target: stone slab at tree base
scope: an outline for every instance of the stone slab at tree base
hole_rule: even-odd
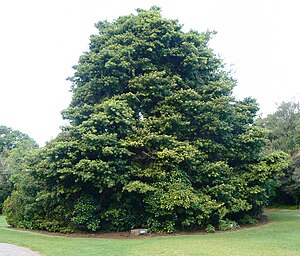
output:
[[[148,235],[148,230],[146,229],[132,229],[131,231],[131,235],[134,236],[141,236],[141,235],[143,236]]]

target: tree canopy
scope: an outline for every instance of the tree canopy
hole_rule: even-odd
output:
[[[268,145],[269,149],[276,150],[281,150],[288,153],[292,155],[296,153],[300,150],[300,102],[289,101],[291,102],[283,102],[277,106],[277,110],[273,113],[264,118],[260,118],[256,121],[258,125],[264,128],[269,130],[268,139]]]
[[[288,203],[297,204],[300,200],[300,129],[300,102],[289,101],[291,102],[283,102],[279,104],[277,110],[273,113],[264,118],[260,118],[255,121],[260,126],[269,130],[268,137],[267,148],[272,151],[277,150],[282,150],[290,155],[290,162],[289,167],[285,169],[284,174],[278,178],[281,184],[281,185],[277,192],[277,197],[274,199],[280,203],[290,204]]]
[[[136,14],[120,17],[113,22],[103,21],[97,23],[98,34],[91,36],[89,51],[83,54],[74,68],[75,72],[71,78],[73,95],[71,104],[63,113],[64,118],[70,121],[70,125],[64,128],[60,135],[32,157],[29,170],[24,173],[23,179],[15,181],[16,189],[4,205],[8,221],[11,225],[59,231],[82,230],[127,230],[137,227],[146,227],[156,232],[205,227],[210,224],[216,226],[227,219],[237,221],[258,216],[267,202],[272,186],[273,177],[286,165],[284,154],[262,154],[267,139],[265,130],[255,125],[254,120],[258,107],[254,99],[236,100],[231,94],[236,82],[225,69],[222,61],[208,45],[213,33],[209,32],[200,33],[195,31],[184,32],[178,21],[165,19],[161,15],[159,8],[154,7],[149,10],[138,9]]]
[[[26,134],[23,133],[5,126],[0,126],[0,214],[2,211],[2,205],[4,201],[12,191],[12,185],[10,181],[10,177],[14,174],[20,172],[24,167],[24,159],[28,152],[37,147],[36,142]]]

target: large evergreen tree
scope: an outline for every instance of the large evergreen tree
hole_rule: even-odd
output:
[[[212,33],[184,32],[177,21],[162,18],[158,8],[154,7],[149,10],[137,10],[137,14],[121,17],[112,22],[100,22],[96,25],[100,33],[91,37],[89,51],[82,55],[71,79],[73,96],[70,107],[62,113],[70,122],[70,126],[66,127],[59,136],[32,158],[31,169],[22,180],[34,179],[34,188],[30,187],[31,182],[16,181],[16,192],[6,202],[6,214],[11,225],[62,231],[68,229],[103,230],[126,230],[136,227],[147,227],[154,231],[172,231],[176,229],[189,229],[214,225],[227,218],[238,221],[247,215],[256,216],[261,214],[263,205],[267,203],[268,195],[272,187],[272,178],[285,164],[283,155],[263,155],[262,150],[265,144],[265,131],[252,123],[258,109],[255,100],[248,98],[238,102],[231,94],[235,82],[224,68],[222,62],[208,46]],[[19,201],[20,191],[32,191]]]

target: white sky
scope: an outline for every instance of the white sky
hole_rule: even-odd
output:
[[[162,6],[162,15],[167,18],[178,19],[180,23],[184,25],[185,30],[193,29],[199,31],[216,30],[218,33],[210,44],[216,51],[235,72],[235,78],[239,81],[234,93],[238,99],[251,96],[257,99],[264,115],[275,111],[277,102],[293,100],[300,101],[299,77],[300,43],[300,1],[294,0],[159,0],[111,0],[107,1],[91,0],[0,0],[0,125],[4,125],[28,134],[41,145],[48,141],[59,133],[59,126],[63,124],[60,112],[68,106],[71,97],[69,90],[71,84],[64,79],[73,74],[72,66],[76,64],[80,55],[88,49],[89,36],[97,31],[93,26],[97,21],[107,19],[111,21],[122,15],[133,13],[136,8],[148,8],[154,5]]]

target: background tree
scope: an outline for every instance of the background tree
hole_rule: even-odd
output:
[[[281,203],[290,203],[295,204],[299,203],[300,193],[299,189],[300,185],[300,179],[299,181],[300,173],[299,165],[300,141],[300,102],[289,101],[291,102],[282,102],[274,113],[269,115],[265,118],[260,118],[256,121],[258,125],[269,130],[267,148],[272,151],[277,150],[282,150],[290,155],[290,166],[285,170],[284,175],[279,177],[278,179],[281,185],[277,192],[275,200]]]
[[[272,189],[273,177],[286,165],[284,153],[266,155],[262,152],[265,145],[265,131],[253,123],[258,108],[254,99],[235,100],[231,93],[236,81],[225,70],[222,62],[209,47],[209,41],[213,33],[183,32],[182,27],[177,21],[162,18],[158,7],[154,7],[147,11],[139,9],[135,15],[121,17],[112,22],[99,22],[96,26],[100,34],[91,36],[90,49],[80,57],[74,75],[71,79],[73,96],[70,107],[63,112],[63,116],[70,121],[70,126],[66,127],[58,137],[37,153],[31,160],[31,166],[21,179],[15,181],[15,190],[4,205],[8,221],[11,225],[50,230],[68,231],[76,229],[87,230],[128,230],[135,227],[147,227],[154,231],[172,232],[176,229],[191,229],[218,224],[227,219],[238,221],[260,215]]]
[[[2,211],[2,205],[4,201],[11,192],[12,188],[12,185],[10,181],[10,177],[14,174],[20,172],[24,167],[24,159],[28,152],[35,148],[37,148],[37,144],[27,135],[16,130],[14,130],[5,126],[0,126],[0,214]]]
[[[280,178],[281,186],[279,189],[278,194],[276,198],[280,203],[288,203],[299,204],[300,200],[300,152],[298,152],[298,153],[292,156],[290,165],[289,166],[284,173],[285,175]]]
[[[300,148],[300,142],[299,138],[300,130],[300,103],[291,101],[289,102],[283,102],[278,105],[277,109],[274,113],[269,115],[265,118],[260,118],[256,121],[259,126],[261,126],[270,131],[268,135],[268,145],[269,149],[276,150],[281,150],[292,155],[298,152]]]

